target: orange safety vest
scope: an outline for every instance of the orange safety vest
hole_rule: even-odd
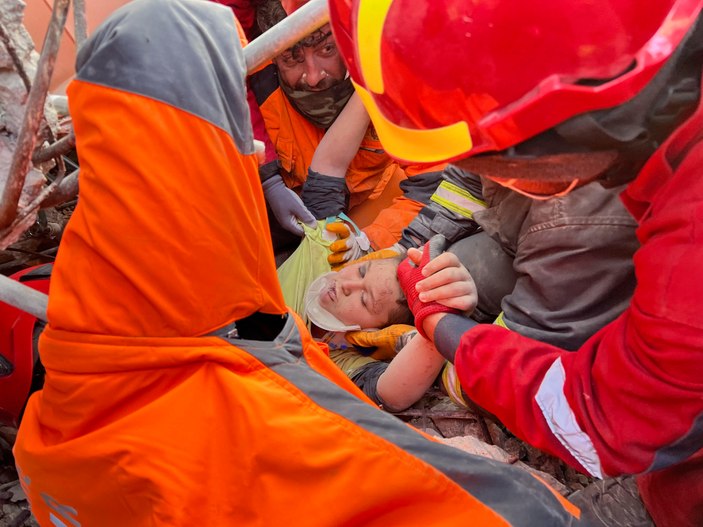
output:
[[[281,166],[281,175],[288,188],[300,190],[307,177],[314,153],[325,132],[307,119],[294,108],[278,84],[275,65],[271,65],[256,73],[256,81],[253,86],[269,136],[276,150]],[[386,153],[372,125],[370,125],[355,156],[350,163],[345,179],[350,195],[349,208],[351,209],[367,200],[374,200],[378,198],[392,179],[401,180],[420,174],[440,171],[445,165],[411,165],[402,167]],[[417,200],[402,196],[399,189],[397,195],[390,208],[382,212],[364,229],[375,249],[388,247],[397,242],[404,228],[413,220],[424,204]]]
[[[364,526],[448,525],[579,525],[578,511],[532,474],[437,443],[372,405],[316,344],[298,319],[286,310],[277,280],[245,97],[245,68],[230,10],[212,3],[134,0],[111,17],[82,47],[69,97],[81,167],[80,201],[63,237],[49,292],[48,324],[39,345],[46,372],[45,386],[28,403],[14,450],[20,477],[35,516],[42,526],[98,527],[275,525]],[[257,313],[267,313],[283,327],[274,340],[246,340],[231,332]]]

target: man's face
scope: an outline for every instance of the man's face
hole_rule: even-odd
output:
[[[296,45],[273,59],[278,68],[280,80],[288,86],[301,91],[319,91],[327,89],[343,80],[346,74],[346,70],[331,32],[329,23]]]
[[[357,325],[364,329],[381,328],[387,325],[392,313],[397,309],[399,300],[403,298],[402,292],[396,275],[398,263],[394,260],[372,260],[357,264],[349,265],[334,275],[328,282],[329,286],[320,294],[319,303],[325,309],[346,325]]]

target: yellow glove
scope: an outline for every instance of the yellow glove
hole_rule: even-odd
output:
[[[465,408],[470,408],[464,396],[464,393],[454,366],[451,362],[447,362],[442,370],[441,379],[442,386],[452,402],[458,406]]]
[[[357,235],[351,227],[342,221],[337,221],[326,224],[325,229],[329,232],[339,238],[329,246],[331,253],[327,258],[333,270],[337,271],[347,262],[351,260],[355,260],[366,254],[370,249],[370,242],[364,233],[360,231]]]
[[[351,344],[358,347],[363,348],[367,351],[366,355],[378,360],[391,360],[405,344],[416,334],[416,329],[412,326],[404,324],[394,324],[383,329],[370,331],[357,331],[347,332],[345,335],[346,340]]]

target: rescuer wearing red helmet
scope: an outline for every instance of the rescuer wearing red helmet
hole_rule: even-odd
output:
[[[634,257],[638,285],[628,309],[572,353],[494,325],[480,324],[456,315],[439,313],[418,301],[415,324],[423,327],[443,355],[455,363],[462,385],[469,397],[503,421],[516,435],[597,477],[637,473],[640,492],[655,522],[661,526],[699,525],[703,515],[703,379],[701,303],[703,287],[695,277],[703,255],[703,196],[700,91],[701,65],[701,0],[668,0],[644,5],[634,0],[551,2],[540,0],[513,2],[331,0],[332,27],[352,77],[387,151],[399,160],[431,162],[451,161],[462,169],[539,198],[566,193],[596,180],[610,187],[633,180],[620,197],[639,224],[637,234],[641,247]],[[425,290],[421,300],[430,303],[436,296],[418,276],[404,280],[406,288]]]
[[[234,16],[225,7],[202,1],[132,0],[106,20],[82,46],[77,59],[77,76],[67,88],[81,166],[81,198],[64,235],[52,275],[45,328],[38,343],[46,373],[44,386],[28,401],[14,449],[20,479],[38,524],[106,527],[274,525],[365,526],[447,525],[583,527],[578,509],[536,477],[508,465],[471,455],[436,441],[375,407],[329,359],[326,347],[315,342],[300,319],[286,308],[276,274],[245,91],[246,66]]]

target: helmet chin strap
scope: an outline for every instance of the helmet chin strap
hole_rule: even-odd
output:
[[[597,180],[618,163],[619,157],[617,151],[561,153],[549,155],[512,155],[508,152],[494,155],[483,155],[456,161],[456,165],[463,169],[493,181],[532,199],[541,200],[563,196],[578,187]]]
[[[496,180],[497,183],[518,193],[534,200],[543,201],[553,198],[561,197],[566,195],[574,189],[579,186],[579,179],[575,179],[569,184],[567,188],[556,193],[544,194],[537,194],[529,192],[520,188],[520,183],[522,180],[514,178],[506,181]]]

